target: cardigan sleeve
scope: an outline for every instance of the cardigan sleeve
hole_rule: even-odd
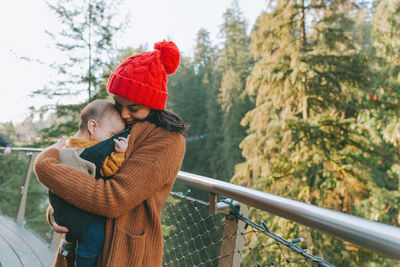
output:
[[[54,148],[43,151],[38,157],[35,163],[35,171],[40,182],[50,189],[50,190],[75,206],[93,213],[112,218],[117,217],[127,212],[161,190],[165,185],[173,183],[181,165],[185,149],[185,141],[183,136],[175,133],[171,133],[166,136],[160,137],[160,135],[147,138],[142,143],[125,161],[118,172],[110,179],[105,180],[101,179],[96,180],[70,167],[60,164],[57,159],[59,154],[58,150]]]

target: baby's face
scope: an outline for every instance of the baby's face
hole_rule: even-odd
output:
[[[99,141],[103,141],[114,136],[119,133],[125,129],[125,124],[118,112],[114,112],[116,113],[108,114],[99,121],[97,126],[95,130],[95,133],[93,137],[93,140]]]

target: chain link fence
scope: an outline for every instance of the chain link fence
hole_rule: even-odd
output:
[[[333,266],[324,260],[307,253],[306,250],[297,245],[303,239],[288,241],[271,232],[265,224],[260,225],[253,222],[247,218],[247,206],[227,199],[217,202],[214,209],[212,201],[208,202],[192,197],[187,194],[172,192],[163,208],[162,219],[164,238],[164,247],[163,266],[267,266]]]

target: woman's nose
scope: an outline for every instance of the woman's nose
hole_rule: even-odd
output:
[[[124,107],[121,111],[121,117],[124,119],[128,119],[129,117],[129,113]]]

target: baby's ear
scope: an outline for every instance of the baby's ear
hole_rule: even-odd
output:
[[[92,135],[95,133],[95,130],[97,126],[97,122],[95,120],[91,119],[87,122],[87,126],[89,134]]]

